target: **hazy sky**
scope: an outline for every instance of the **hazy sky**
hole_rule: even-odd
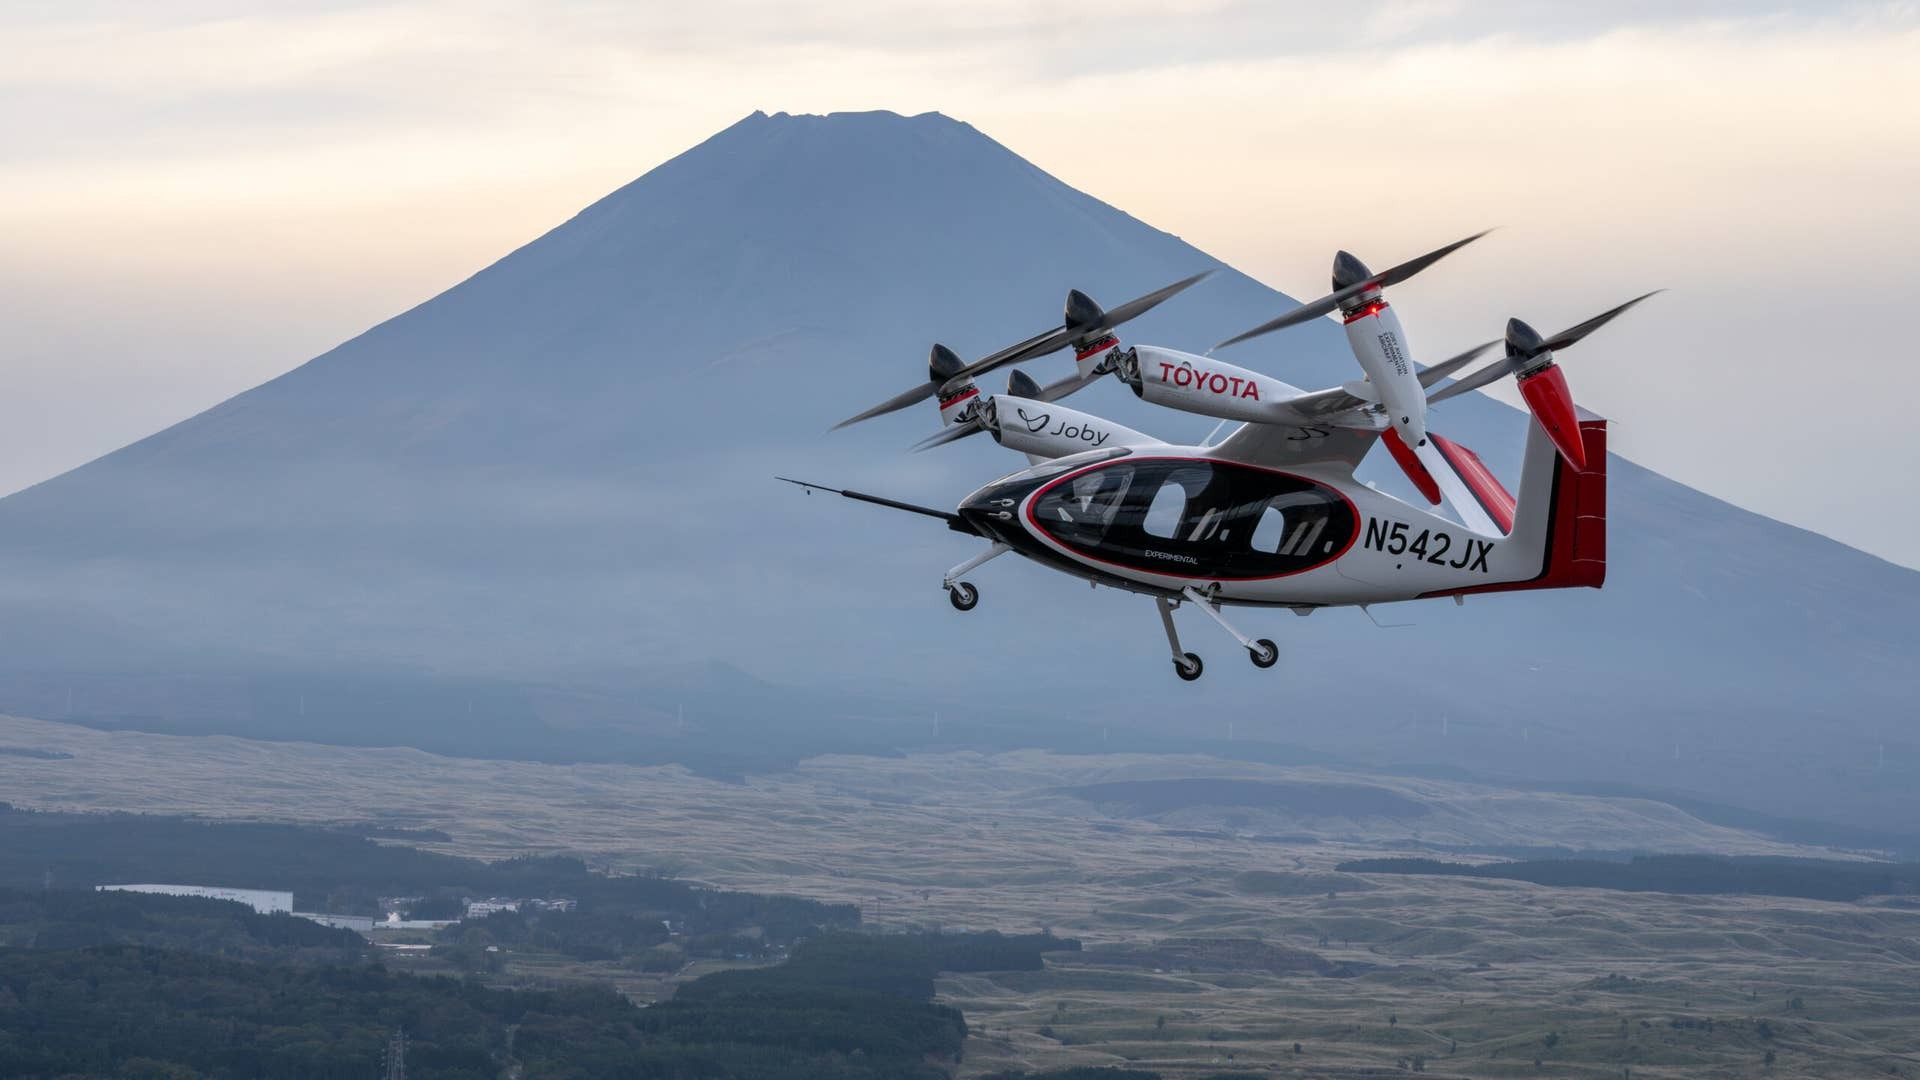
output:
[[[1383,265],[1493,224],[1502,230],[1395,294],[1417,351],[1428,355],[1496,335],[1510,313],[1551,332],[1653,286],[1673,290],[1564,358],[1579,399],[1616,421],[1615,448],[1710,493],[1920,567],[1920,452],[1907,434],[1920,393],[1920,356],[1906,328],[1920,280],[1920,8],[1913,4],[1387,2],[1345,10],[1321,3],[1184,0],[964,4],[796,3],[217,3],[16,0],[0,6],[0,492],[42,480],[270,377],[439,291],[749,111],[937,110],[968,121],[1057,176],[1296,295],[1322,291],[1337,246]]]

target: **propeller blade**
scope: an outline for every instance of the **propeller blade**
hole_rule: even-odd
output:
[[[1548,350],[1560,350],[1572,345],[1637,304],[1665,290],[1660,289],[1642,295],[1626,302],[1600,315],[1594,317],[1544,340],[1542,347]]]
[[[920,452],[953,442],[981,432],[985,430],[975,422],[956,425],[942,430],[910,447],[911,452]]]
[[[1484,236],[1492,230],[1483,231],[1387,269],[1297,308],[1285,314],[1215,345],[1213,349],[1219,349],[1280,329],[1306,322],[1325,315],[1334,310],[1344,301],[1373,289],[1380,289],[1405,281],[1452,252]]]
[[[1035,400],[1048,403],[1057,401],[1089,385],[1098,379],[1097,375],[1083,378],[1077,373],[1065,377],[1041,388]]]
[[[1045,331],[1013,346],[1008,347],[968,365],[959,374],[969,377],[984,373],[1011,363],[1017,363],[1050,353],[1066,346],[1072,340],[1073,332],[1063,327]]]
[[[1502,358],[1482,369],[1428,395],[1427,401],[1430,406],[1489,384],[1518,370],[1524,358],[1511,356]]]
[[[1429,367],[1418,373],[1417,378],[1422,387],[1430,387],[1502,342],[1496,339],[1476,346],[1462,353]]]
[[[1085,336],[1110,330],[1144,313],[1215,272],[1209,269],[1104,312],[1104,316],[1090,326],[1066,326],[1050,329],[974,362],[961,369],[954,378],[977,376],[1009,364],[1023,362],[1058,350]],[[937,388],[924,383],[835,425],[834,430],[904,408],[931,397]]]
[[[1107,311],[1100,330],[1109,330],[1144,314],[1160,304],[1195,284],[1211,276],[1216,271],[1209,269],[1118,306]]]
[[[1064,326],[1048,331],[968,365],[961,374],[972,377],[1008,364],[1022,362],[1063,348],[1080,338],[1106,332],[1145,313],[1175,295],[1212,274],[1214,270],[1207,270],[1103,312],[1103,317],[1087,325]]]
[[[914,387],[884,402],[835,425],[832,430],[838,430],[859,422],[904,408],[934,396],[938,388],[929,382]]]

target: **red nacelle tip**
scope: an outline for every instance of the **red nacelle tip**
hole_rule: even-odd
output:
[[[1401,437],[1396,428],[1388,427],[1382,438],[1391,455],[1419,491],[1433,505],[1441,504],[1441,494],[1437,483],[1421,461]]]
[[[1519,389],[1537,421],[1563,457],[1575,470],[1584,472],[1587,467],[1584,443],[1572,398],[1562,370],[1556,365],[1550,365],[1540,371],[1518,380]]]

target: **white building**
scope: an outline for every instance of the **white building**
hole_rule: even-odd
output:
[[[292,913],[293,895],[290,891],[257,890],[210,886],[162,884],[97,885],[97,891],[124,891],[141,893],[200,897],[238,902],[249,906],[259,914]]]

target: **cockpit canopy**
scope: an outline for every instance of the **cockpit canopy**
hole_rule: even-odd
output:
[[[1358,530],[1353,505],[1332,488],[1298,476],[1222,461],[1138,457],[1097,466],[1053,481],[1039,491],[1031,507],[1031,523],[1062,546],[1094,558],[1150,572],[1226,580],[1274,577],[1301,572],[1336,558],[1350,546]]]

